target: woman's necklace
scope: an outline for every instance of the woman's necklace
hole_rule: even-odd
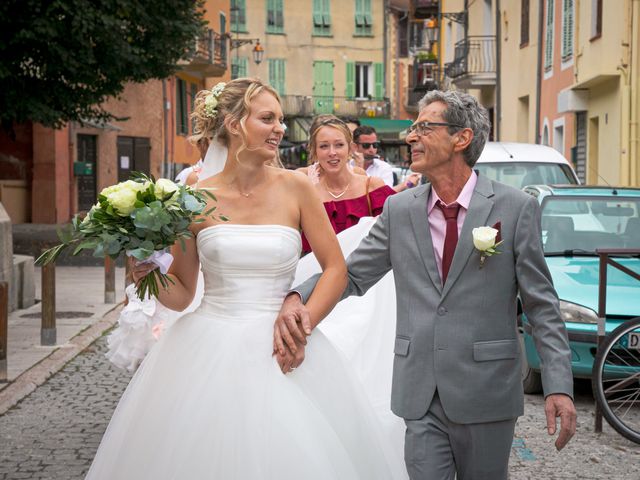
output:
[[[338,199],[345,195],[345,194],[349,188],[350,184],[350,182],[348,183],[346,187],[341,193],[337,194],[335,194],[329,190],[328,185],[327,187],[326,182],[323,182],[324,184],[325,189],[329,195],[335,199]]]

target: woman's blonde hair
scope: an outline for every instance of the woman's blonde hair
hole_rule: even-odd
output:
[[[315,162],[317,143],[317,135],[322,127],[330,127],[339,131],[344,135],[350,150],[352,141],[353,139],[352,134],[346,123],[334,115],[328,114],[323,114],[315,117],[312,122],[309,132],[309,143],[308,147],[309,159],[309,165]]]
[[[208,90],[202,90],[195,96],[194,107],[191,116],[194,127],[194,134],[188,139],[192,144],[197,145],[205,138],[210,141],[216,139],[227,147],[229,143],[229,133],[225,125],[225,118],[239,123],[242,133],[242,139],[243,143],[238,154],[247,148],[245,123],[250,113],[250,103],[258,95],[263,92],[267,92],[273,95],[280,104],[281,100],[276,89],[256,78],[238,78],[226,83],[216,98],[217,102],[215,109],[215,114],[211,114],[210,110],[206,108],[206,99],[213,93]],[[277,151],[276,157],[272,164],[274,166],[283,167]]]

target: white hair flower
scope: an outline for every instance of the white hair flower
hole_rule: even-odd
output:
[[[205,104],[204,109],[205,113],[208,118],[214,118],[217,113],[218,100],[220,95],[224,89],[227,84],[223,82],[220,82],[213,87],[210,92],[205,99]]]

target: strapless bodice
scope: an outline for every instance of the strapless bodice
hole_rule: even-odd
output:
[[[201,308],[214,308],[216,313],[227,316],[241,317],[250,312],[254,314],[258,312],[278,312],[284,296],[291,286],[301,249],[300,233],[291,227],[279,225],[256,225],[220,224],[202,229],[197,236],[197,245],[204,278],[204,294]]]

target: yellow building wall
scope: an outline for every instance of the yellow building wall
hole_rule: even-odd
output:
[[[530,2],[529,27],[529,42],[521,46],[521,0],[502,0],[501,5],[502,38],[500,39],[502,51],[501,74],[501,83],[502,113],[500,121],[501,141],[535,143],[537,54],[538,44],[538,2]]]
[[[286,59],[285,86],[285,95],[313,95],[313,61],[334,61],[334,96],[339,97],[345,96],[346,84],[346,62],[383,62],[383,1],[372,1],[372,36],[364,37],[355,35],[355,2],[331,0],[331,37],[313,36],[312,8],[313,0],[284,0],[284,34],[266,33],[266,0],[246,0],[246,24],[248,33],[233,33],[233,38],[259,38],[265,50],[264,60],[259,66],[254,63],[252,57],[252,45],[245,45],[230,52],[232,56],[238,55],[247,58],[247,72],[249,76],[256,76],[266,81],[270,80],[267,59]]]

